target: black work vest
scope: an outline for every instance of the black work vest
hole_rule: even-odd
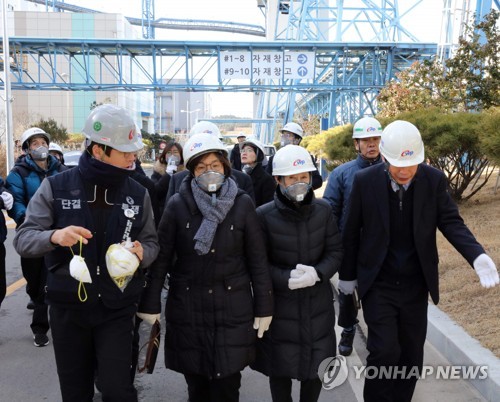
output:
[[[58,247],[44,257],[48,271],[46,291],[47,301],[51,304],[55,304],[68,308],[89,308],[100,299],[109,308],[116,309],[124,307],[137,302],[140,294],[145,284],[143,273],[140,267],[123,292],[116,285],[108,274],[105,261],[105,254],[110,244],[121,243],[128,236],[135,241],[143,225],[145,188],[131,179],[127,179],[121,187],[115,192],[110,201],[114,204],[107,219],[105,233],[100,236],[95,236],[96,225],[93,220],[89,204],[85,189],[79,169],[72,169],[67,172],[48,178],[53,194],[52,208],[53,212],[53,229],[59,229],[72,225],[85,227],[94,234],[94,238],[89,239],[88,244],[82,246],[82,253],[89,270],[93,282],[84,284],[87,296],[86,301],[81,301],[78,295],[79,282],[69,275],[69,264],[74,255],[80,255],[80,242],[72,247]],[[96,243],[96,237],[102,238],[104,243],[98,248]],[[80,297],[85,295],[80,289]],[[98,249],[103,250],[98,254]]]

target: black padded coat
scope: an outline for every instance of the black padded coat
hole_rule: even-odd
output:
[[[150,282],[145,290],[139,311],[149,313],[160,313],[161,291],[166,274],[170,275],[165,314],[166,318],[165,359],[166,367],[182,373],[196,374],[217,379],[239,372],[255,358],[256,332],[253,328],[254,316],[273,316],[273,301],[272,286],[263,238],[253,202],[247,194],[239,189],[233,206],[218,227],[210,251],[205,255],[198,255],[194,249],[194,237],[203,220],[192,194],[190,176],[181,185],[179,193],[173,195],[167,204],[158,228],[160,251],[158,258],[149,270]]]
[[[329,279],[338,271],[342,257],[341,239],[330,204],[321,199],[315,199],[312,191],[306,198],[307,204],[296,210],[292,205],[281,193],[278,187],[273,201],[258,208],[257,212],[264,230],[275,296],[275,311],[270,328],[258,342],[257,359],[251,367],[269,376],[284,377],[304,380],[317,378],[317,370],[322,360],[336,355],[335,320],[333,293]],[[315,267],[320,279],[314,286],[293,290],[288,287],[290,272],[298,263]]]

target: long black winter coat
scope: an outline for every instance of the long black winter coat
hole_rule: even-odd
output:
[[[266,172],[259,162],[253,169],[250,175],[252,182],[254,190],[256,208],[264,204],[273,200],[275,190],[277,184],[274,178]]]
[[[168,202],[158,228],[160,253],[155,263],[149,270],[151,276],[149,285],[145,290],[139,311],[149,313],[160,313],[161,290],[167,271],[170,275],[170,287],[165,309],[166,320],[165,357],[166,367],[179,372],[195,374],[217,379],[239,372],[255,358],[256,331],[252,328],[255,316],[273,316],[273,301],[272,286],[262,233],[252,199],[239,189],[233,206],[223,222],[219,224],[210,252],[205,255],[198,255],[194,249],[194,237],[203,220],[192,194],[190,177],[183,181],[179,191]]]
[[[301,380],[317,378],[317,370],[322,360],[336,355],[335,320],[332,288],[329,280],[339,268],[342,257],[341,239],[331,207],[325,200],[315,199],[312,192],[306,197],[305,204],[299,209],[295,209],[289,200],[284,197],[278,186],[274,201],[257,208],[257,212],[263,226],[271,269],[275,300],[275,311],[270,328],[257,343],[257,360],[251,367],[269,376],[286,377]],[[293,290],[288,287],[290,272],[299,263],[315,267],[320,279],[314,286]]]

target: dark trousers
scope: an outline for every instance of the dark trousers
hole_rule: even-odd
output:
[[[358,307],[354,304],[353,295],[346,295],[339,290],[338,293],[339,308],[338,325],[344,328],[350,328],[358,323],[357,314],[358,316]]]
[[[239,390],[241,383],[241,373],[239,372],[220,379],[210,379],[207,377],[201,375],[191,374],[184,374],[188,386],[189,402],[235,402],[239,401]]]
[[[44,262],[44,258],[25,258],[21,257],[21,266],[23,275],[27,282],[26,291],[29,296],[33,301],[35,305],[31,326],[33,334],[45,334],[49,331],[48,307],[45,303],[45,290],[47,274],[47,269]]]
[[[285,377],[270,377],[269,379],[272,398],[272,402],[292,402],[292,379]],[[318,399],[322,388],[322,384],[319,378],[300,381],[300,402],[316,402]]]
[[[63,402],[93,401],[94,390],[95,370],[97,366],[97,378],[96,385],[101,392],[103,401],[137,402],[137,394],[130,377],[134,320],[137,306],[133,305],[117,310],[109,309],[100,302],[88,310],[72,310],[57,306],[50,306],[50,318],[56,362]]]
[[[6,293],[6,271],[5,262],[6,252],[5,248],[4,243],[0,243],[0,305],[1,305],[5,297]]]
[[[418,377],[416,375],[408,376],[412,369],[421,373],[423,361],[424,345],[426,337],[427,321],[428,291],[422,277],[411,279],[390,282],[377,280],[362,300],[364,317],[368,327],[367,348],[369,352],[367,359],[367,368],[364,389],[364,398],[366,402],[374,401],[378,402],[389,401],[411,401]],[[404,372],[395,377],[373,376],[377,371],[380,375],[380,366],[387,370],[397,368],[399,373]]]

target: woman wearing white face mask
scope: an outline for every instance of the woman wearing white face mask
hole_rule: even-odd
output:
[[[336,356],[335,319],[332,288],[329,280],[339,268],[342,257],[341,239],[331,207],[326,201],[315,199],[311,184],[311,173],[316,169],[306,149],[296,145],[288,145],[279,150],[273,157],[273,173],[278,184],[273,202],[268,203],[257,209],[267,247],[275,298],[275,311],[270,328],[258,342],[256,361],[251,367],[269,376],[272,397],[275,402],[291,400],[292,378],[301,381],[300,401],[317,402],[321,389],[321,382],[318,377],[318,369],[322,360]]]
[[[18,227],[24,222],[28,203],[40,186],[43,179],[68,169],[57,158],[49,154],[50,135],[41,129],[34,126],[23,133],[21,140],[24,155],[18,158],[14,166],[6,179],[6,187],[14,195],[14,202],[12,207],[8,212],[9,216],[15,221]],[[47,334],[49,327],[47,306],[44,301],[44,290],[46,279],[46,269],[43,258],[25,258],[21,257],[21,264],[23,275],[27,282],[26,291],[30,297],[30,304],[33,308],[33,317],[31,327],[33,333],[35,346],[39,347],[47,345],[49,341]]]
[[[142,297],[138,316],[152,324],[161,311],[161,292],[166,274],[169,274],[169,290],[165,310],[166,325],[165,348],[165,366],[184,375],[188,386],[189,401],[238,401],[241,372],[253,359],[256,338],[261,336],[269,326],[273,310],[273,294],[262,234],[251,197],[239,188],[230,176],[231,170],[225,146],[212,134],[194,134],[184,146],[184,159],[190,174],[182,181],[179,191],[169,199],[158,228],[160,252],[156,261],[150,268],[150,279]]]

